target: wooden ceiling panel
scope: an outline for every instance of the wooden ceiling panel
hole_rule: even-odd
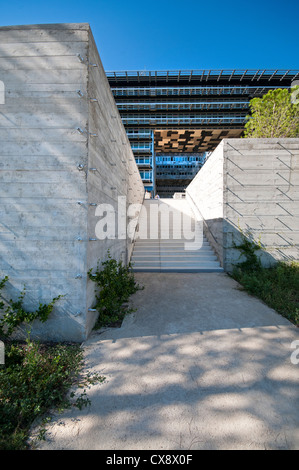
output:
[[[236,138],[240,137],[243,131],[242,129],[229,129],[225,130],[221,129],[201,130],[202,129],[188,130],[168,130],[155,130],[154,135],[155,153],[172,152],[170,151],[179,152],[177,151],[186,152],[198,152],[213,151],[223,138]]]

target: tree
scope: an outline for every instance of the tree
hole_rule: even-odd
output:
[[[252,137],[257,138],[264,138],[299,137],[299,104],[292,103],[291,94],[287,89],[274,89],[276,90],[271,90],[261,98],[253,98],[250,102],[249,106],[250,106],[251,115],[247,117],[247,121],[245,125],[244,137],[248,138]]]

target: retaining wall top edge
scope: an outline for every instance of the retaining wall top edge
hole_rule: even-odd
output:
[[[0,31],[3,30],[23,30],[42,29],[46,29],[69,30],[87,30],[91,29],[89,23],[52,23],[54,24],[48,23],[50,24],[36,24],[22,25],[18,25],[0,26]]]
[[[289,142],[298,143],[299,143],[299,138],[225,138],[220,142],[229,143],[238,142],[265,143]]]

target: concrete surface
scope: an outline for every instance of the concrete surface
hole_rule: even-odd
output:
[[[205,233],[209,241],[216,252],[225,271],[230,271],[240,256],[240,252],[234,248],[234,243],[238,245],[242,240],[240,233],[240,229],[253,238],[256,242],[260,241],[263,246],[263,251],[259,252],[263,265],[268,266],[273,264],[278,260],[299,260],[299,138],[266,138],[234,139],[223,139],[197,175],[186,189],[186,197],[199,211],[204,219]]]
[[[166,274],[136,273],[136,279],[146,287],[133,296],[133,303],[138,310],[134,314],[127,316],[121,328],[95,333],[84,343],[87,370],[105,375],[106,383],[92,386],[88,393],[92,405],[81,411],[74,409],[53,417],[53,422],[47,427],[46,441],[40,443],[39,449],[112,450],[134,449],[139,450],[256,449],[299,449],[299,365],[291,362],[292,342],[299,339],[299,330],[263,303],[238,289],[238,284],[224,273]]]
[[[95,284],[88,279],[87,271],[106,259],[108,250],[113,258],[127,260],[133,250],[130,237],[97,239],[96,226],[101,217],[95,211],[107,204],[115,210],[116,224],[121,218],[122,213],[118,208],[119,197],[126,197],[126,205],[143,202],[144,188],[135,159],[106,76],[89,23],[10,26],[0,28],[0,79],[5,85],[5,103],[0,105],[0,129],[1,151],[0,176],[0,278],[9,275],[5,296],[17,299],[26,283],[25,307],[33,310],[41,303],[49,303],[57,295],[66,295],[55,304],[54,311],[46,323],[34,322],[32,336],[42,340],[65,341],[84,341],[95,323],[95,314],[89,310],[95,303]]]

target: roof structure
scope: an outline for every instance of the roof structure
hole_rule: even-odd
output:
[[[122,84],[130,84],[130,86],[141,86],[146,83],[152,86],[157,85],[159,86],[180,85],[189,86],[204,85],[204,83],[226,85],[230,86],[235,84],[250,85],[253,83],[265,86],[272,86],[277,87],[285,85],[289,86],[290,82],[299,78],[299,70],[259,69],[219,69],[217,70],[182,70],[160,71],[110,71],[106,72],[107,77],[111,86],[115,86],[119,87]]]
[[[155,156],[165,153],[200,153],[213,151],[223,138],[236,138],[242,135],[247,118],[250,113],[249,101],[255,97],[261,97],[270,90],[278,88],[290,88],[292,84],[299,76],[299,70],[259,69],[235,69],[199,70],[143,71],[106,71],[107,77],[136,159],[146,186],[150,190],[155,191]],[[171,178],[171,185],[175,185],[175,178]]]

